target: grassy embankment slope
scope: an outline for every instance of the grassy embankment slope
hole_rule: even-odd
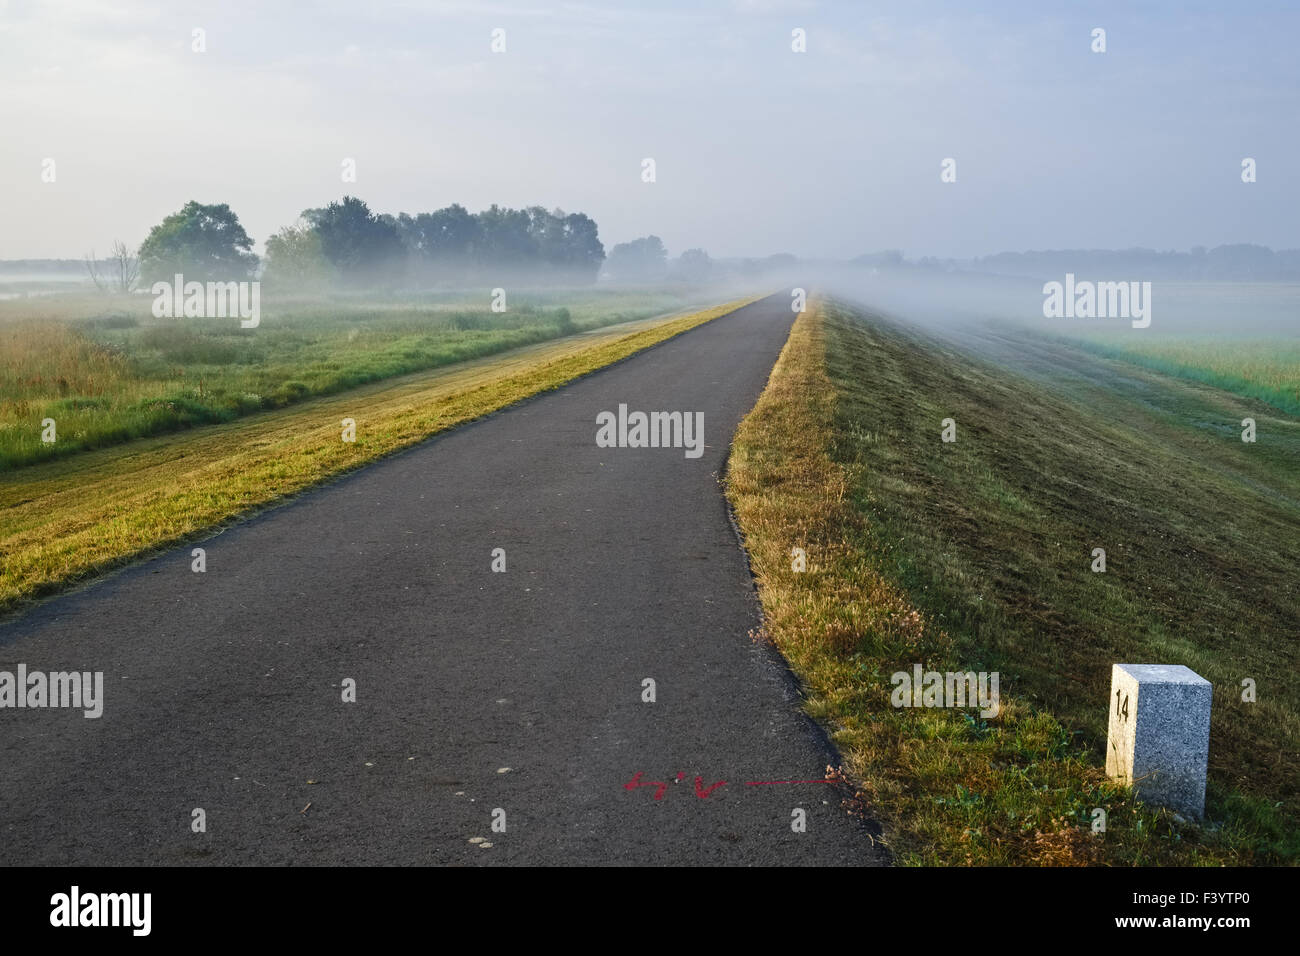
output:
[[[234,422],[141,439],[0,474],[0,610],[9,610],[27,599],[59,589],[157,549],[214,531],[232,519],[453,427],[569,381],[735,310],[752,298],[677,317],[648,319],[574,335],[442,369],[400,377],[338,394],[305,400],[288,408],[248,415]],[[356,442],[342,441],[341,420],[356,420]]]
[[[1300,423],[1247,398],[1107,360],[1059,342],[1018,338],[1006,347],[1024,359],[1024,376],[898,326],[826,302],[800,317],[765,394],[737,433],[728,483],[758,578],[770,636],[806,682],[810,713],[829,726],[850,770],[887,823],[900,860],[913,863],[1294,863],[1300,856],[1300,693],[1297,683],[1300,590],[1294,550],[1300,531]],[[1215,684],[1207,826],[1197,827],[1138,804],[1103,776],[1110,665],[1119,661],[1184,663]],[[890,675],[916,663],[927,669],[1000,672],[1002,710],[987,722],[972,711],[892,708]],[[1249,414],[1259,422],[1259,443],[1241,443],[1239,421]],[[792,572],[790,550],[807,549],[808,572]],[[940,421],[957,421],[958,442],[940,442]],[[1092,548],[1107,549],[1107,572],[1091,572]],[[1092,834],[1093,808],[1109,814],[1105,835]],[[1244,678],[1257,681],[1257,703],[1241,701]]]

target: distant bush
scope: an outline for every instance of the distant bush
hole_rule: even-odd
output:
[[[271,396],[271,402],[276,406],[283,406],[300,400],[311,394],[311,389],[306,383],[294,380],[282,383]]]
[[[552,313],[555,319],[556,326],[562,336],[572,334],[578,330],[567,307],[561,307]]]

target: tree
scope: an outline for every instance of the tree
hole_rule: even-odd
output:
[[[555,215],[562,218],[558,239],[559,248],[555,256],[561,270],[573,278],[594,281],[606,257],[603,245],[599,240],[597,223],[584,214],[578,213],[566,215],[557,208]]]
[[[482,240],[478,258],[481,267],[516,270],[536,264],[540,258],[540,247],[532,226],[533,216],[530,211],[509,209],[495,205],[477,215]]]
[[[684,251],[675,261],[673,270],[677,277],[688,282],[702,282],[707,280],[712,270],[713,264],[712,260],[705,250],[697,248]]]
[[[625,243],[615,245],[611,251],[606,264],[609,272],[616,280],[628,282],[650,281],[662,278],[666,271],[667,252],[658,236],[652,235]]]
[[[482,230],[477,219],[458,203],[422,216],[428,244],[428,254],[435,258],[455,264],[465,265],[470,262],[481,240]]]
[[[183,274],[187,280],[235,280],[249,278],[259,265],[258,257],[251,252],[253,242],[227,204],[205,205],[191,200],[178,212],[167,217],[152,229],[139,249],[139,273],[143,281],[171,280],[176,273]]]
[[[397,226],[400,237],[415,268],[422,273],[462,273],[472,265],[474,255],[481,242],[481,231],[477,218],[457,203],[431,213],[422,213],[413,217],[402,212],[397,218]]]
[[[102,266],[92,251],[86,258],[87,268],[94,285],[102,292],[130,293],[138,281],[140,269],[138,257],[120,240],[115,240],[111,247],[109,257]]]
[[[267,283],[283,287],[304,288],[328,286],[333,278],[332,268],[324,254],[320,237],[306,222],[300,220],[296,225],[284,227],[267,241],[266,269],[264,276]]]
[[[323,254],[344,281],[358,284],[390,278],[402,261],[404,252],[395,219],[374,215],[362,200],[346,195],[341,202],[336,201],[323,208],[305,210],[302,216],[319,238]]]

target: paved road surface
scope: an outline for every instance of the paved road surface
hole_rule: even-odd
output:
[[[68,710],[0,710],[0,862],[11,864],[871,864],[885,861],[860,821],[844,812],[838,788],[821,782],[747,786],[754,781],[819,780],[831,755],[792,699],[783,667],[748,635],[759,622],[758,604],[717,480],[734,428],[757,400],[792,323],[787,298],[777,295],[563,388],[423,444],[201,542],[193,542],[0,625],[0,669],[104,671],[104,714],[96,720]],[[693,460],[680,449],[597,448],[596,416],[622,403],[631,410],[704,412],[706,451]],[[190,546],[206,547],[207,573],[191,572]],[[666,788],[624,788],[637,772]],[[495,547],[506,550],[506,573],[489,570]],[[657,702],[642,703],[642,679],[656,681]],[[807,832],[791,831],[795,807],[807,810]],[[343,678],[356,680],[356,703],[341,701]],[[190,831],[194,807],[206,813],[206,834]],[[506,832],[491,830],[495,808],[505,810]]]

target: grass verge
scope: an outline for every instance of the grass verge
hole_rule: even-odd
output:
[[[176,435],[147,438],[0,475],[0,612],[155,551],[215,530],[232,519],[449,429],[606,366],[754,301],[746,299],[676,318],[645,320],[568,337],[441,370],[402,377],[273,412],[255,414],[229,424],[198,428]],[[356,420],[356,442],[341,441],[341,420]]]
[[[1216,448],[1187,448],[1195,436],[1130,400],[1126,422],[1031,381],[884,322],[864,321],[833,303],[818,303],[798,319],[764,394],[738,431],[729,464],[728,487],[759,584],[768,635],[804,681],[810,714],[827,726],[867,799],[883,817],[898,861],[913,864],[1240,864],[1294,862],[1299,856],[1297,788],[1300,701],[1289,675],[1296,670],[1296,575],[1285,551],[1300,525],[1289,482],[1262,456],[1248,467],[1232,460],[1250,451],[1219,438]],[[1102,772],[1110,663],[1120,660],[1185,662],[1215,683],[1207,825],[1197,826],[1137,802]],[[890,675],[919,663],[927,670],[999,671],[1002,710],[987,721],[973,710],[894,708]],[[1200,399],[1203,387],[1172,381],[1142,386],[1170,390],[1184,414]],[[1099,541],[1111,544],[1108,574],[1089,572],[1090,548]],[[940,420],[952,416],[960,424],[957,444],[939,442]],[[1262,688],[1255,705],[1239,700],[1245,675]],[[793,548],[807,553],[807,571],[792,570]],[[1093,833],[1094,809],[1106,811],[1106,833]],[[1100,362],[1072,351],[1070,363]]]

